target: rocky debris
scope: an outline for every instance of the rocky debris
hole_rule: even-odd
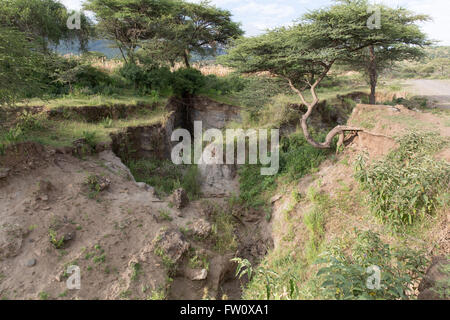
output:
[[[54,186],[48,181],[44,180],[40,180],[38,183],[38,188],[35,194],[36,194],[36,200],[48,201],[50,192],[54,189]]]
[[[154,187],[151,186],[143,182],[136,182],[136,186],[139,187],[139,188],[149,192],[153,194],[154,194]]]
[[[111,180],[103,176],[97,175],[93,175],[88,177],[86,182],[89,187],[92,191],[101,192],[109,188],[111,184]]]
[[[99,188],[99,191],[103,191],[109,188],[111,184],[111,182],[108,178],[99,176],[97,176],[97,180]]]
[[[419,291],[418,300],[450,300],[450,296],[448,294],[449,290],[450,264],[450,260],[445,257],[442,256],[438,257],[434,257],[430,266],[427,270],[424,277],[419,285]]]
[[[207,279],[208,273],[207,269],[187,269],[185,273],[185,276],[189,279],[193,281],[199,281]]]
[[[27,259],[26,266],[28,267],[32,267],[36,265],[37,260],[33,258],[28,260]]]
[[[114,154],[111,150],[105,150],[107,151],[103,151],[98,154],[99,160],[101,160],[102,161],[104,166],[110,171],[115,174],[121,175],[131,180],[131,181],[135,181],[134,178],[129,169],[124,163],[122,163],[121,159]]]
[[[89,145],[86,139],[82,138],[74,141],[73,141],[72,145],[73,144],[72,154],[75,156],[82,156],[93,153],[93,149],[91,145]]]
[[[19,225],[14,224],[4,223],[0,228],[0,260],[4,258],[9,258],[17,256],[19,254],[22,247],[24,233],[22,229]]]
[[[156,251],[157,249],[162,251],[173,263],[178,263],[179,261],[189,248],[190,244],[186,241],[182,233],[177,230],[173,229],[167,230],[162,229],[158,234],[154,240],[153,245],[153,250]]]
[[[74,239],[75,239],[76,235],[76,231],[75,227],[71,224],[68,223],[61,226],[55,229],[50,229],[50,240],[53,245],[59,249],[62,248],[67,248]]]
[[[177,188],[179,189],[174,190],[173,195],[172,194],[174,204],[177,209],[181,209],[187,206],[187,205],[189,201],[186,191],[182,188]]]
[[[200,220],[196,220],[192,225],[192,231],[194,234],[195,235],[199,237],[204,238],[208,237],[212,230],[212,225],[208,222],[202,219],[198,219]]]
[[[4,179],[8,177],[11,170],[10,168],[6,168],[0,167],[0,179]]]

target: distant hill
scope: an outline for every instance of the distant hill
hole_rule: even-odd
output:
[[[119,57],[121,57],[120,49],[113,48],[114,44],[111,40],[100,39],[102,40],[90,40],[88,44],[88,51],[93,51],[102,53],[109,59]],[[66,42],[57,47],[57,52],[63,55],[72,53],[76,55],[80,53],[79,47],[77,43]],[[193,53],[191,57],[191,61],[195,62],[202,61],[206,61],[215,60],[215,56],[211,55],[205,56],[198,55],[200,54]],[[216,56],[227,54],[225,50],[219,47],[217,50]]]
[[[103,53],[108,59],[119,57],[120,53],[119,49],[110,47],[113,46],[113,42],[108,40],[103,39],[101,40],[90,40],[88,44],[88,51],[92,51],[99,52]],[[74,43],[67,42],[57,47],[57,52],[63,55],[71,53],[74,54],[79,54],[80,52],[78,44]]]

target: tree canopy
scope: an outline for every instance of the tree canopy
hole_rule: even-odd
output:
[[[229,11],[219,9],[204,1],[199,4],[178,0],[88,0],[84,5],[85,9],[94,12],[98,21],[97,28],[102,36],[115,41],[116,45],[122,52],[123,58],[128,62],[133,62],[136,58],[136,49],[141,48],[156,59],[164,58],[168,61],[173,61],[179,58],[183,58],[185,63],[189,66],[189,52],[203,53],[217,46],[228,44],[229,39],[243,34],[238,24],[233,22]]]
[[[330,7],[313,11],[304,15],[294,26],[285,28],[278,28],[260,36],[248,38],[242,38],[236,41],[227,54],[220,61],[242,72],[256,72],[267,71],[286,80],[302,102],[307,108],[307,112],[302,116],[301,124],[305,137],[309,143],[318,148],[329,148],[334,137],[339,134],[342,141],[345,131],[360,131],[360,129],[343,126],[339,126],[330,131],[323,143],[314,140],[308,131],[307,121],[319,101],[316,91],[317,87],[327,74],[335,62],[358,60],[363,49],[376,46],[383,46],[399,57],[404,57],[409,50],[414,53],[414,47],[407,50],[399,45],[421,45],[425,40],[423,35],[417,33],[418,27],[413,23],[419,19],[425,19],[425,16],[416,16],[403,9],[392,9],[385,7],[379,8],[383,14],[379,29],[368,28],[368,22],[372,14],[368,9],[368,2],[364,0],[344,0]],[[309,90],[311,94],[310,102],[305,97],[305,90]],[[401,48],[401,53],[395,52]]]
[[[58,46],[61,41],[71,41],[75,39],[79,40],[81,49],[85,49],[90,34],[91,22],[84,14],[80,13],[80,17],[81,21],[80,30],[70,30],[67,26],[67,21],[71,14],[63,4],[55,0],[1,0],[0,13],[0,25],[6,27],[13,28],[25,34],[28,40],[33,40],[40,44],[40,50],[47,53],[49,45]]]

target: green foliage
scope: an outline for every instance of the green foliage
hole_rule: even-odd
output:
[[[312,208],[303,216],[303,221],[309,232],[309,238],[306,244],[305,249],[305,253],[308,263],[312,263],[317,257],[320,252],[325,231],[325,215],[328,211],[330,207],[330,200],[328,196],[329,195],[317,193],[319,192],[312,187],[308,189],[307,197],[312,204]]]
[[[64,236],[58,237],[56,230],[50,229],[49,230],[50,243],[57,249],[61,249],[64,245]]]
[[[78,39],[82,50],[86,46],[88,38],[91,32],[91,21],[82,13],[80,17],[81,21],[80,30],[70,30],[67,26],[67,20],[71,14],[62,3],[55,0],[3,0],[0,9],[0,25],[12,28],[24,33],[27,38],[39,44],[39,50],[46,53],[51,45],[57,46],[61,41]]]
[[[238,258],[234,258],[230,260],[238,264],[236,272],[236,276],[241,278],[246,274],[250,282],[254,276],[260,276],[265,281],[266,297],[267,300],[271,299],[273,287],[277,285],[277,281],[279,277],[278,274],[271,270],[261,267],[254,268],[250,262],[246,259]],[[295,290],[294,286],[291,286],[289,294],[290,298],[294,294]],[[292,284],[294,285],[293,281]]]
[[[206,2],[198,4],[185,1],[153,0],[142,1],[128,0],[115,0],[113,11],[107,2],[100,0],[89,0],[84,5],[85,9],[95,12],[98,21],[97,30],[104,37],[114,41],[116,45],[121,51],[126,63],[136,63],[136,51],[139,47],[150,55],[153,60],[173,63],[182,57],[189,68],[189,55],[191,51],[202,54],[212,51],[214,46],[227,44],[229,39],[243,34],[238,25],[231,21],[231,15],[229,11],[219,9]]]
[[[364,156],[360,156],[356,163],[356,176],[363,188],[369,190],[369,203],[376,216],[396,229],[406,225],[411,225],[418,218],[433,214],[440,205],[439,196],[443,191],[447,190],[450,179],[450,165],[443,161],[435,160],[433,156],[445,143],[434,133],[418,133],[412,132],[398,139],[399,148],[390,152],[386,158],[367,166]]]
[[[88,176],[87,176],[85,180],[85,185],[87,185],[89,190],[88,198],[93,199],[97,197],[97,196],[100,192],[101,188],[99,178],[97,175],[92,174]]]
[[[240,200],[247,206],[257,208],[265,205],[271,193],[276,187],[276,182],[278,178],[284,178],[288,182],[294,181],[299,179],[305,175],[315,171],[323,160],[325,160],[330,151],[315,148],[307,143],[302,133],[297,132],[287,137],[283,137],[280,142],[280,165],[278,174],[271,176],[264,176],[260,174],[260,166],[256,165],[244,165],[239,168]]]
[[[40,88],[36,72],[42,71],[42,55],[36,51],[36,44],[27,40],[25,34],[11,28],[7,28],[0,24],[0,108],[4,105],[11,105],[19,99],[34,95],[38,95],[42,94],[42,88]]]
[[[302,133],[297,132],[287,137],[283,137],[281,140],[280,165],[280,173],[288,177],[290,181],[296,180],[313,171],[324,161],[329,153],[329,151],[315,148],[308,143],[307,142]]]
[[[425,268],[427,261],[422,253],[409,249],[396,249],[382,242],[378,234],[371,231],[357,232],[357,239],[351,250],[351,254],[346,254],[347,249],[339,245],[330,249],[317,263],[326,263],[327,265],[318,271],[317,276],[323,280],[322,291],[323,298],[330,299],[407,299],[409,295],[413,294],[412,288],[417,284],[417,279],[421,277]],[[375,274],[369,270],[370,266],[376,266],[381,270],[379,288],[369,278]]]
[[[152,92],[152,90],[161,91],[166,90],[169,86],[172,80],[172,75],[169,69],[165,67],[158,67],[148,68],[137,65],[133,63],[127,63],[119,70],[119,74],[134,85],[135,89],[137,89],[144,94]]]
[[[159,160],[154,158],[152,159],[148,159],[130,160],[127,164],[136,181],[145,183],[155,188],[155,192],[160,195],[165,195],[170,194],[175,188],[183,187],[186,191],[190,199],[194,199],[198,197],[200,193],[200,185],[198,179],[198,174],[197,167],[193,165],[187,166],[181,166],[173,164],[170,160]]]
[[[86,89],[90,89],[92,94],[101,90],[98,90],[113,83],[108,74],[92,66],[92,65],[81,62],[75,59],[67,59],[63,65],[58,69],[56,71],[56,82],[69,86],[71,92],[75,89],[79,90]]]
[[[206,82],[204,77],[199,70],[191,68],[184,68],[178,70],[173,73],[173,81],[172,85],[174,94],[183,97],[187,96],[194,95],[199,92]]]
[[[214,248],[217,252],[221,253],[234,252],[237,248],[238,243],[235,234],[235,225],[233,216],[230,211],[225,208],[220,207],[217,204],[209,202],[205,202],[204,205],[208,206],[208,211],[210,211],[213,222],[212,231],[211,237],[214,244]]]

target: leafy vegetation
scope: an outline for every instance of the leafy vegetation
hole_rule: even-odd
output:
[[[280,166],[278,174],[273,176],[263,176],[259,174],[260,167],[253,165],[244,165],[239,170],[240,192],[240,200],[247,206],[257,208],[267,204],[268,199],[276,188],[277,183],[281,180],[287,183],[297,180],[307,174],[314,172],[329,153],[328,151],[315,148],[308,144],[302,133],[297,132],[287,137],[283,137],[280,142]]]
[[[379,235],[371,231],[359,232],[355,243],[351,249],[351,254],[346,254],[346,249],[338,246],[330,249],[318,263],[326,263],[327,265],[319,270],[317,274],[323,281],[321,286],[323,298],[330,299],[388,299],[392,300],[401,299],[406,299],[414,293],[413,288],[418,285],[416,280],[422,276],[427,262],[423,253],[407,248],[403,249],[392,248],[387,244],[382,242]],[[380,271],[379,284],[376,276],[374,266]]]
[[[136,181],[145,183],[154,187],[157,194],[162,195],[167,195],[177,188],[182,187],[186,190],[190,199],[196,199],[200,193],[200,185],[198,179],[197,167],[195,165],[183,166],[175,165],[169,160],[161,160],[155,158],[151,159],[146,159],[130,160],[127,164]]]
[[[356,176],[364,189],[369,190],[369,203],[377,217],[397,230],[406,225],[411,225],[414,221],[427,215],[432,215],[440,205],[440,196],[447,190],[450,179],[450,166],[447,162],[436,160],[432,156],[446,143],[435,134],[431,133],[418,133],[412,132],[398,139],[399,148],[390,152],[386,158],[369,165],[362,154],[356,162]]]

